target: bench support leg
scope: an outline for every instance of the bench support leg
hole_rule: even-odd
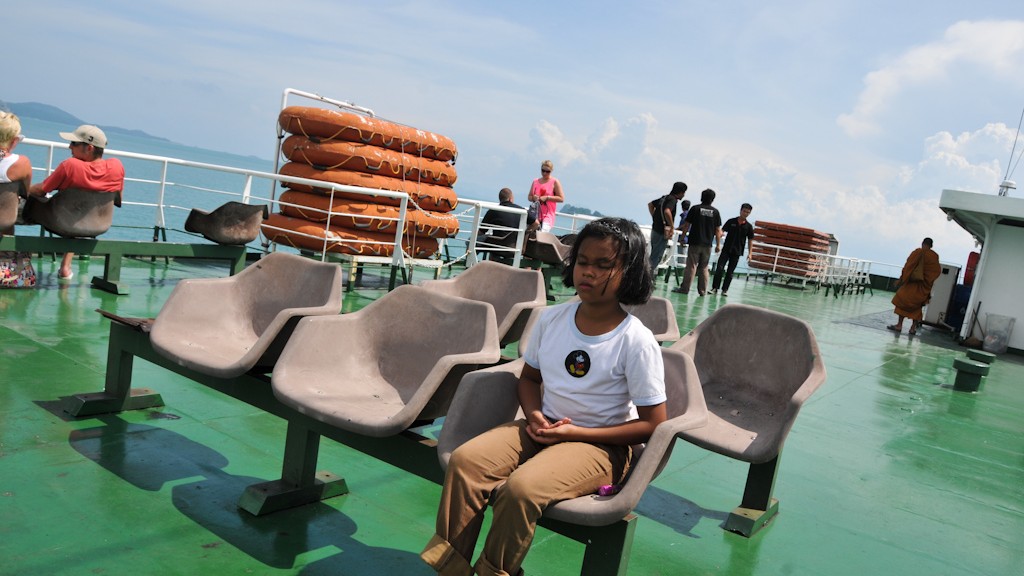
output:
[[[631,513],[622,519],[610,525],[595,527],[571,524],[543,517],[539,523],[543,527],[582,543],[586,545],[580,576],[622,576],[626,575],[637,518],[635,514]]]
[[[131,389],[134,353],[129,349],[130,341],[139,339],[140,335],[135,329],[116,322],[111,322],[104,392],[76,394],[65,399],[61,408],[72,417],[80,417],[163,406],[164,403],[160,394],[148,388]]]
[[[348,493],[348,488],[344,479],[329,472],[316,472],[320,434],[292,422],[288,422],[285,450],[281,479],[248,486],[238,504],[239,508],[257,516],[303,505]]]
[[[124,295],[128,293],[128,288],[120,285],[120,277],[123,253],[111,251],[105,258],[103,277],[97,276],[92,277],[92,285],[97,288],[116,295]]]
[[[724,527],[728,531],[735,532],[747,537],[751,537],[767,524],[778,512],[778,501],[772,497],[780,455],[777,455],[774,459],[762,464],[750,464],[743,499],[739,507],[732,511],[726,521]]]

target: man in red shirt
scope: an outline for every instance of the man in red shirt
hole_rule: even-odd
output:
[[[94,191],[115,193],[123,190],[125,170],[119,159],[102,159],[103,153],[107,143],[106,135],[98,127],[90,125],[82,125],[73,132],[60,132],[61,138],[68,140],[72,156],[60,163],[56,169],[42,183],[31,186],[29,195],[43,195],[55,190],[59,191],[71,188]],[[69,252],[64,255],[58,274],[59,279],[68,279],[72,277],[71,262],[75,254]]]

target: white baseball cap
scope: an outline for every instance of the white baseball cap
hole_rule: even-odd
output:
[[[72,132],[59,132],[60,137],[71,142],[78,142],[92,145],[98,148],[106,148],[107,144],[107,139],[103,131],[98,127],[91,125],[81,125]]]

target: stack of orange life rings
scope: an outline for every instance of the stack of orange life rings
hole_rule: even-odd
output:
[[[458,219],[450,213],[459,202],[452,187],[456,180],[454,164],[458,150],[451,139],[384,120],[336,110],[312,107],[290,106],[281,111],[278,121],[283,131],[289,134],[282,144],[282,153],[289,161],[278,170],[283,175],[367,188],[403,192],[410,196],[403,233],[403,250],[414,258],[428,258],[439,250],[438,239],[453,236],[459,229]],[[263,232],[268,240],[297,248],[322,251],[327,239],[326,251],[353,255],[392,256],[400,202],[397,198],[334,191],[332,203],[331,189],[286,183],[287,189],[279,199],[280,213],[272,214],[263,224]]]
[[[825,269],[818,255],[828,254],[830,246],[829,234],[806,228],[757,220],[754,232],[754,241],[768,246],[755,246],[748,262],[751,268],[774,271],[792,276],[809,277],[816,277]]]

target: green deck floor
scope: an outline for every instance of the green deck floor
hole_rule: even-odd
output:
[[[432,573],[416,556],[431,534],[440,488],[328,440],[322,441],[319,467],[345,476],[352,493],[316,504],[255,519],[235,506],[246,485],[279,477],[285,430],[283,421],[142,361],[136,361],[134,383],[162,393],[166,407],[73,420],[60,413],[59,398],[103,388],[109,322],[93,311],[99,307],[124,316],[154,316],[178,278],[223,275],[220,265],[126,261],[122,276],[132,293],[118,297],[90,288],[85,280],[102,269],[102,261],[78,262],[74,283],[58,286],[54,262],[37,258],[42,285],[33,291],[0,291],[0,575],[242,574],[425,575]],[[952,360],[964,354],[947,335],[928,330],[916,339],[883,330],[891,319],[888,293],[831,296],[739,278],[727,298],[674,295],[660,282],[656,293],[672,298],[684,333],[727,301],[764,306],[803,318],[813,325],[828,369],[828,380],[803,408],[784,450],[775,495],[781,501],[779,517],[751,540],[723,531],[720,526],[742,494],[746,465],[678,441],[670,464],[642,499],[629,573],[633,575],[1009,575],[1024,574],[1024,362],[1017,356],[1000,356],[977,395],[952,391]],[[583,546],[542,529],[524,566],[530,576],[578,574]],[[346,294],[345,310],[357,310],[382,293],[379,289],[360,289]]]

